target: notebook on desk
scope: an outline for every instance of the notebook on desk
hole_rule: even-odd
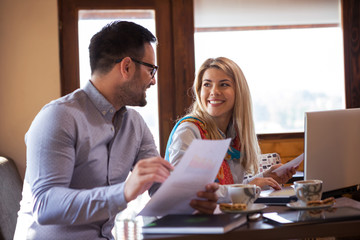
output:
[[[142,231],[143,234],[219,234],[228,232],[246,223],[247,222],[246,215],[242,214],[218,214],[210,215],[206,214],[190,215],[184,215],[180,214],[178,215],[167,215],[161,218],[156,220],[149,224],[143,226]]]
[[[304,169],[304,179],[319,179],[323,181],[323,198],[340,195],[358,190],[360,183],[360,108],[352,109],[312,112],[305,113],[305,131],[304,148],[305,152]]]

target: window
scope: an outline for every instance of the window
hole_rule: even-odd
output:
[[[306,1],[306,14],[301,15],[302,5],[297,1],[283,1],[284,5],[281,11],[287,13],[285,17],[279,10],[271,7],[272,1],[261,2],[262,5],[255,5],[256,1],[239,1],[227,0],[220,6],[199,0],[195,0],[195,46],[196,70],[206,58],[222,56],[232,59],[241,67],[247,79],[252,96],[256,133],[270,133],[303,132],[304,128],[304,112],[345,108],[344,73],[342,33],[340,26],[339,9],[340,5],[338,1],[319,2],[310,4]],[[211,17],[213,8],[226,13],[222,21],[212,22]],[[297,7],[294,17],[289,18],[293,7]],[[311,16],[316,14],[317,19],[313,18],[311,23]]]
[[[155,25],[155,10],[131,10],[127,9],[125,10],[80,10],[79,13],[78,29],[79,51],[80,87],[83,87],[89,80],[91,76],[91,73],[89,61],[89,53],[88,48],[91,37],[107,24],[116,20],[132,21],[147,28],[156,36]],[[146,93],[147,99],[147,105],[144,107],[131,107],[138,111],[143,117],[154,137],[155,142],[159,149],[160,144],[159,139],[158,98],[157,84],[148,89]],[[154,48],[156,51],[156,46]]]

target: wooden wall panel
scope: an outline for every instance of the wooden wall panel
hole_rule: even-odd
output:
[[[346,103],[346,108],[360,108],[360,1],[354,0],[341,0],[342,14],[343,41],[344,45],[344,63],[345,81]]]
[[[194,25],[193,2],[192,0],[172,0],[172,20],[174,55],[175,56],[174,61],[174,79],[176,91],[174,95],[176,104],[174,107],[176,118],[183,116],[193,101],[190,92],[195,76],[195,71],[194,34]]]

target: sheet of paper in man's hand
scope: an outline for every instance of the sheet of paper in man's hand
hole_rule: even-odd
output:
[[[163,216],[169,214],[190,214],[194,212],[194,210],[189,204],[192,199],[199,199],[195,194],[199,191],[205,190],[205,186],[209,183],[215,182],[214,181],[230,144],[230,139],[220,140],[199,140],[195,139],[191,144],[171,174],[152,197],[139,214],[145,216]]]
[[[290,167],[295,167],[299,166],[304,159],[304,153],[303,153],[294,159],[290,161],[285,164],[274,170],[272,171],[275,173],[279,176],[280,176],[286,172],[286,170],[292,168]]]

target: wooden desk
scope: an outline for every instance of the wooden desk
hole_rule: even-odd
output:
[[[360,220],[355,221],[314,224],[291,226],[275,227],[271,225],[264,223],[261,221],[254,223],[250,223],[226,234],[217,235],[213,234],[195,235],[185,235],[181,236],[177,235],[169,236],[171,235],[156,235],[158,236],[144,235],[142,239],[177,240],[188,240],[192,239],[203,240],[214,240],[225,239],[230,240],[249,239],[253,240],[262,239],[297,239],[321,237],[340,237],[343,239],[360,239]]]
[[[261,218],[256,221],[251,221],[244,225],[236,229],[225,234],[219,234],[183,235],[141,235],[141,228],[137,231],[136,237],[131,237],[128,239],[138,239],[181,240],[188,240],[192,239],[203,240],[213,240],[226,239],[230,240],[249,239],[255,240],[258,239],[299,239],[321,237],[334,237],[344,239],[360,239],[360,219],[356,220],[336,222],[316,223],[300,225],[286,226],[277,226],[267,222],[266,219]],[[270,206],[262,212],[278,212],[293,211],[285,206]],[[349,206],[348,201],[344,197],[344,201],[340,201],[336,204],[338,207]],[[358,203],[356,207],[360,207],[360,202],[356,202]]]

